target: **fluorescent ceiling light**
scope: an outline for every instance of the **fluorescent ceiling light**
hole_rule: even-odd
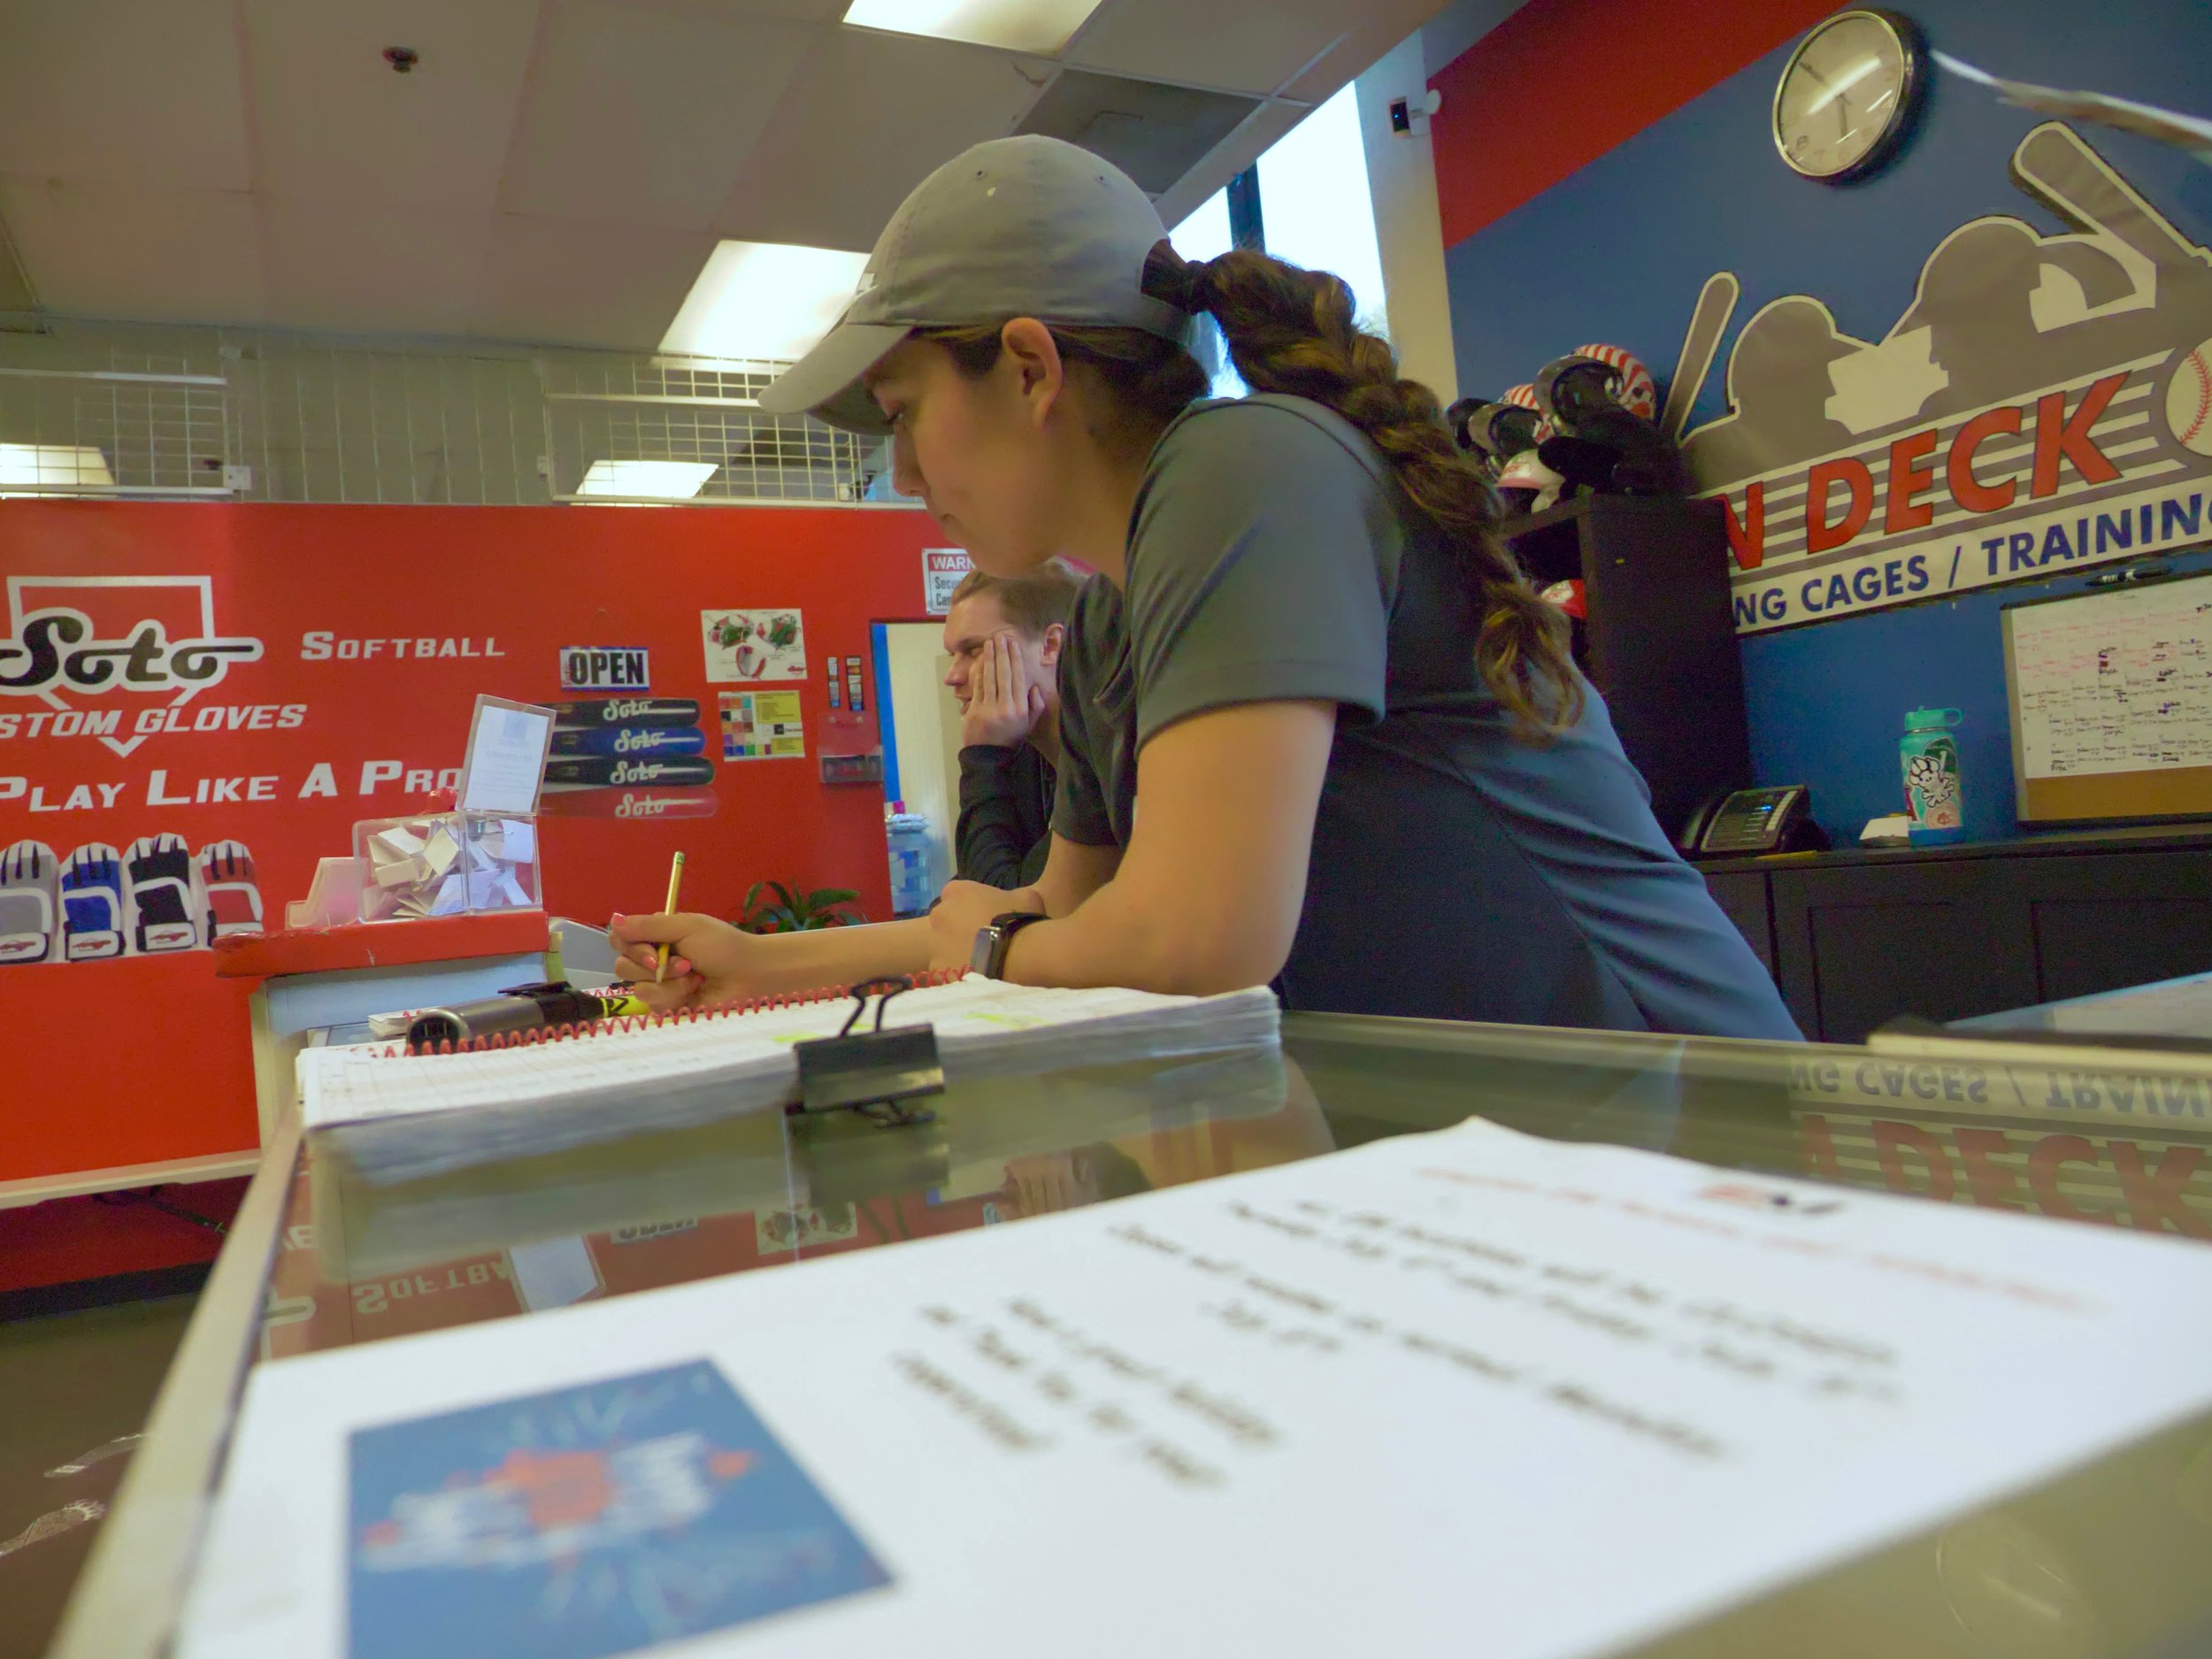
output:
[[[116,482],[102,452],[98,448],[0,442],[0,495],[24,495],[73,493],[74,489],[112,488]]]
[[[799,358],[832,327],[853,296],[867,257],[865,254],[794,245],[725,241],[712,252],[661,344],[662,351],[711,357],[787,362]]]
[[[578,489],[578,495],[672,499],[693,498],[717,469],[716,464],[634,459],[617,460],[594,460]]]
[[[848,24],[893,32],[963,41],[1016,51],[1051,54],[1059,52],[1099,4],[1101,0],[851,0],[842,19]]]

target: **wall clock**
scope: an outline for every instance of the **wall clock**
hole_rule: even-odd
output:
[[[1815,27],[1798,45],[1781,73],[1773,105],[1772,132],[1784,162],[1802,176],[1834,184],[1868,176],[1895,154],[1909,133],[1928,78],[1924,44],[1916,24],[1898,12],[1878,9],[1853,9],[1836,13]]]

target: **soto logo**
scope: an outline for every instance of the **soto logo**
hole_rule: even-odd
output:
[[[227,634],[217,626],[210,577],[31,576],[8,577],[9,634],[0,640],[0,696],[35,696],[58,711],[75,712],[69,696],[143,695],[179,706],[223,680],[233,665],[262,660],[265,642],[257,637]],[[129,755],[146,737],[144,732],[127,740],[101,733],[98,740],[120,755]]]
[[[221,679],[232,661],[254,661],[263,654],[259,640],[193,639],[171,642],[158,621],[145,620],[127,640],[98,639],[89,617],[70,609],[39,611],[25,620],[18,637],[0,642],[0,695],[35,695],[58,682],[76,690],[126,689],[158,690],[204,687]]]

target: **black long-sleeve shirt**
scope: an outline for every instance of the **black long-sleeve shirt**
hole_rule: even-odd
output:
[[[969,745],[960,750],[959,814],[956,832],[956,878],[1010,890],[1032,886],[1041,875],[1049,849],[1049,827],[1056,786],[1056,771],[1034,746],[1025,741],[1015,746]]]

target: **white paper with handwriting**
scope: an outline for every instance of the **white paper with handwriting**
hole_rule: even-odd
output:
[[[2212,1248],[2102,1229],[1734,1174],[1657,1155],[1549,1142],[1476,1123],[1028,1222],[259,1367],[252,1375],[180,1655],[334,1657],[346,1651],[348,1433],[356,1429],[703,1358],[712,1361],[888,1573],[888,1585],[690,1638],[684,1654],[968,1655],[987,1629],[1059,1655],[1378,1653],[1514,1659],[1598,1653],[1655,1633],[2039,1479],[2212,1403]],[[516,1628],[508,1654],[565,1651],[549,1632]]]

